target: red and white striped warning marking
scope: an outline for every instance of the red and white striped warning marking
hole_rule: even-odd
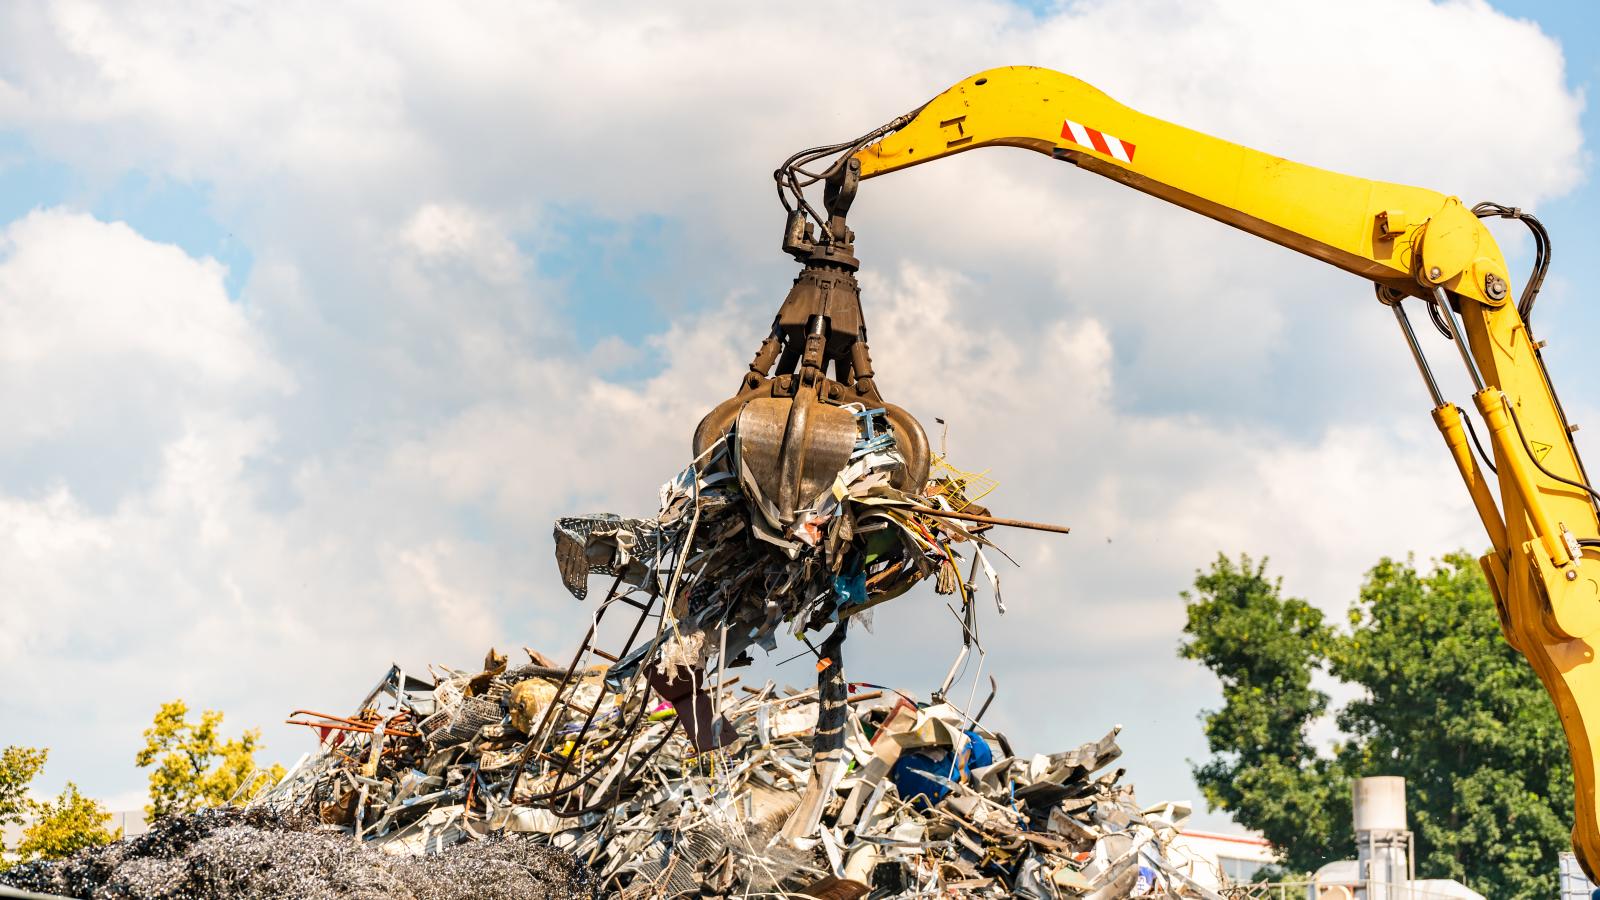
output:
[[[1124,163],[1131,163],[1136,148],[1134,144],[1071,120],[1065,120],[1061,134],[1063,138],[1082,146],[1112,157]]]

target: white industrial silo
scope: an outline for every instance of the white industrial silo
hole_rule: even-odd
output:
[[[1354,780],[1353,785],[1353,820],[1357,846],[1358,900],[1404,900],[1408,883],[1413,880],[1412,837],[1407,825],[1404,778],[1395,776],[1375,776]]]

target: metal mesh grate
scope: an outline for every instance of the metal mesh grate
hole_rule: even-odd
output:
[[[448,724],[428,733],[428,724],[441,714],[431,716],[423,722],[423,728],[430,741],[436,745],[447,745],[468,740],[474,737],[484,726],[500,722],[504,715],[499,702],[480,697],[464,698],[458,707],[450,714]]]

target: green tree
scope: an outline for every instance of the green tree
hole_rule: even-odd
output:
[[[1456,552],[1423,574],[1409,561],[1383,560],[1368,572],[1344,630],[1334,631],[1304,601],[1282,598],[1280,583],[1243,557],[1237,566],[1223,558],[1197,577],[1181,654],[1206,664],[1223,683],[1224,706],[1205,715],[1211,758],[1193,769],[1211,805],[1231,811],[1240,823],[1259,830],[1282,851],[1287,866],[1303,871],[1352,854],[1349,779],[1369,775],[1404,775],[1420,877],[1454,878],[1494,898],[1544,898],[1557,892],[1557,853],[1569,844],[1565,825],[1573,805],[1570,766],[1556,713],[1531,668],[1501,639],[1495,608],[1474,559]],[[1312,674],[1321,669],[1360,692],[1335,715],[1344,739],[1319,755],[1306,738],[1308,726],[1328,711],[1327,696],[1310,687]]]
[[[17,746],[6,746],[0,753],[0,826],[21,824],[29,810],[28,787],[47,761],[48,750]]]
[[[68,782],[60,795],[53,801],[31,803],[32,822],[25,828],[16,852],[21,862],[37,859],[59,859],[69,856],[86,847],[100,846],[121,838],[122,832],[120,828],[113,832],[106,827],[112,817],[99,802],[82,795],[75,784]]]
[[[0,753],[0,827],[24,824],[31,812],[31,802],[27,796],[29,787],[46,762],[48,754],[47,750],[18,746],[6,746]],[[0,840],[0,871],[7,867],[5,855],[7,849]]]
[[[1198,574],[1193,593],[1185,592],[1188,618],[1179,654],[1209,667],[1221,680],[1225,707],[1205,714],[1205,731],[1212,758],[1193,769],[1195,779],[1212,807],[1230,810],[1241,825],[1261,831],[1275,844],[1288,868],[1308,872],[1327,860],[1330,849],[1341,852],[1350,847],[1348,782],[1336,760],[1318,754],[1307,735],[1308,726],[1327,712],[1329,697],[1312,686],[1312,676],[1335,638],[1319,610],[1300,599],[1282,597],[1280,581],[1266,577],[1265,565],[1242,555],[1237,563],[1220,555],[1208,572]]]
[[[1330,653],[1332,675],[1366,690],[1338,713],[1339,727],[1352,738],[1342,751],[1352,772],[1406,776],[1419,871],[1432,876],[1458,879],[1489,897],[1544,897],[1556,894],[1557,852],[1568,847],[1573,795],[1570,761],[1556,711],[1531,667],[1502,637],[1493,602],[1477,561],[1465,553],[1448,554],[1428,573],[1419,573],[1412,563],[1385,559],[1370,570],[1349,616],[1350,628]]]
[[[0,754],[0,825],[23,825],[22,839],[12,851],[18,862],[65,857],[86,846],[103,845],[122,836],[120,830],[113,832],[105,828],[111,817],[98,802],[83,796],[71,781],[55,801],[38,802],[27,796],[31,783],[42,769],[49,755],[46,750],[9,745]],[[0,870],[7,868],[12,862],[4,857],[5,847],[0,845]]]
[[[155,766],[149,777],[151,803],[145,807],[146,814],[154,818],[225,804],[234,799],[253,777],[264,783],[274,782],[284,775],[283,767],[274,763],[266,776],[258,776],[254,754],[262,748],[259,729],[246,730],[239,738],[223,740],[220,732],[224,714],[205,709],[197,722],[188,721],[188,706],[180,699],[161,705],[151,725],[144,733],[146,745],[135,757],[140,768]]]

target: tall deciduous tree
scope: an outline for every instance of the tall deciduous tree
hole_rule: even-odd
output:
[[[1280,581],[1266,577],[1265,566],[1243,555],[1236,563],[1220,555],[1209,572],[1198,575],[1193,593],[1184,593],[1189,616],[1179,653],[1210,668],[1222,681],[1224,708],[1206,714],[1205,729],[1212,758],[1194,769],[1194,777],[1212,807],[1230,810],[1240,824],[1264,833],[1280,851],[1285,865],[1296,870],[1315,869],[1333,852],[1344,852],[1350,845],[1348,821],[1349,800],[1346,778],[1335,760],[1319,754],[1307,737],[1307,727],[1328,710],[1329,697],[1312,686],[1312,674],[1333,643],[1334,634],[1319,610],[1300,599],[1282,597]]]
[[[1352,772],[1405,776],[1419,871],[1464,882],[1492,897],[1555,896],[1558,851],[1568,848],[1573,795],[1570,763],[1561,727],[1552,703],[1527,662],[1502,638],[1492,600],[1477,561],[1463,552],[1446,556],[1430,571],[1422,574],[1410,563],[1385,559],[1371,570],[1349,615],[1350,629],[1329,654],[1333,676],[1366,689],[1340,711],[1337,722],[1350,739],[1341,752]]]
[[[1346,631],[1325,627],[1321,614],[1300,600],[1283,597],[1278,581],[1266,578],[1264,566],[1221,559],[1197,578],[1181,653],[1206,665],[1223,681],[1224,706],[1206,715],[1211,758],[1195,767],[1195,775],[1213,806],[1229,810],[1241,824],[1258,829],[1282,851],[1287,866],[1305,871],[1353,852],[1349,779],[1369,775],[1401,775],[1407,779],[1409,820],[1416,836],[1418,877],[1456,878],[1490,898],[1543,898],[1557,893],[1557,853],[1566,847],[1572,797],[1570,765],[1557,715],[1532,670],[1501,637],[1494,606],[1475,560],[1456,552],[1422,573],[1409,561],[1383,560],[1370,570],[1349,613]],[[1306,730],[1329,709],[1326,695],[1309,686],[1318,669],[1360,690],[1337,714],[1341,740],[1318,754]]]
[[[99,802],[82,795],[75,784],[68,782],[59,796],[53,801],[36,802],[32,804],[32,820],[24,831],[16,852],[21,861],[65,858],[86,847],[103,845],[121,838],[121,828],[113,831],[107,827],[112,817]]]
[[[45,764],[48,754],[46,750],[20,746],[6,746],[0,753],[0,828],[9,825],[22,825],[30,814],[32,801],[27,796],[30,784]],[[0,839],[0,870],[6,867],[4,842]]]
[[[144,810],[153,818],[226,804],[247,787],[252,778],[267,785],[283,777],[284,769],[274,763],[265,774],[258,774],[254,756],[261,747],[259,729],[246,730],[239,738],[223,740],[220,732],[223,716],[219,711],[204,710],[198,721],[188,721],[188,706],[180,699],[162,705],[144,736],[147,744],[136,756],[137,765],[143,768],[154,766],[149,778],[151,803]]]
[[[120,837],[121,831],[111,832],[106,826],[111,817],[98,802],[83,796],[70,781],[57,800],[40,802],[27,796],[31,783],[42,769],[48,757],[47,750],[10,745],[0,752],[0,825],[23,825],[21,840],[17,847],[10,849],[18,862],[62,858],[84,847],[102,845]],[[6,868],[11,861],[0,855],[0,869]],[[0,844],[0,854],[7,850]]]
[[[27,794],[30,784],[44,766],[48,756],[47,750],[20,746],[6,746],[0,753],[0,826],[21,824],[29,809]]]

